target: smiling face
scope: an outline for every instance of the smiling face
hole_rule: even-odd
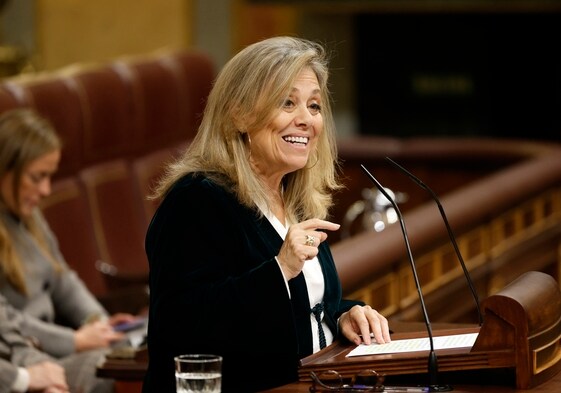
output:
[[[50,194],[51,190],[51,177],[57,170],[60,159],[61,151],[58,149],[45,154],[32,161],[24,167],[20,177],[18,186],[17,199],[14,193],[14,178],[15,174],[13,171],[7,172],[1,180],[1,192],[2,198],[10,211],[17,216],[21,218],[26,218],[30,216],[42,199]]]
[[[248,130],[251,141],[250,147],[251,153],[251,163],[256,171],[267,183],[273,189],[277,189],[284,175],[295,171],[304,167],[308,161],[309,156],[315,149],[319,137],[323,130],[323,121],[321,111],[321,92],[317,77],[311,68],[305,68],[300,72],[283,104],[282,108],[265,128],[258,130]]]

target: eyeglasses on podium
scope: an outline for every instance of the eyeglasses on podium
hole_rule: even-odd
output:
[[[360,393],[367,392],[384,392],[384,376],[375,372],[377,371],[367,369],[357,373],[350,378],[345,378],[338,372],[334,370],[329,370],[318,373],[311,371],[310,375],[312,379],[312,384],[310,387],[310,392],[356,392]]]

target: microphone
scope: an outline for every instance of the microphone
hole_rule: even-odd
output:
[[[481,326],[483,322],[483,315],[481,311],[479,299],[470,275],[459,249],[454,235],[440,201],[435,192],[417,177],[387,156],[386,160],[399,170],[404,173],[414,182],[419,186],[428,192],[437,205],[442,218],[445,224],[448,234],[450,240],[453,245],[456,254],[463,270],[463,272],[475,302],[478,314],[479,324]]]
[[[397,204],[390,196],[384,188],[374,176],[367,170],[365,166],[361,164],[361,167],[373,182],[379,190],[388,200],[391,203],[397,214],[405,243],[408,258],[410,262],[413,275],[418,294],[430,344],[430,350],[428,362],[429,386],[428,385],[429,392],[444,392],[454,390],[448,385],[437,385],[438,365],[437,356],[434,347],[434,342],[431,324],[428,315],[425,303],[412,253],[403,217]]]

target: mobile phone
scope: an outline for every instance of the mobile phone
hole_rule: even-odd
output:
[[[136,329],[143,326],[146,322],[146,318],[138,318],[128,322],[124,322],[113,326],[113,329],[118,332],[128,332]]]

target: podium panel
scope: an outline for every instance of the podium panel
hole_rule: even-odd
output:
[[[482,304],[484,319],[482,326],[448,326],[433,328],[433,337],[478,332],[478,336],[473,347],[437,350],[439,372],[455,375],[459,378],[475,370],[480,370],[486,372],[496,370],[501,383],[507,385],[514,385],[519,389],[528,389],[550,379],[561,370],[561,293],[558,283],[549,275],[539,272],[527,272],[499,292],[484,300]],[[325,349],[301,360],[298,379],[302,382],[311,382],[310,371],[319,372],[336,369],[345,378],[365,369],[372,369],[387,376],[405,376],[418,375],[421,383],[425,380],[422,375],[427,373],[429,351],[349,357],[345,356],[355,347],[350,344],[337,341]],[[424,324],[396,323],[390,326],[395,333],[391,336],[393,340],[425,337],[428,335]]]

